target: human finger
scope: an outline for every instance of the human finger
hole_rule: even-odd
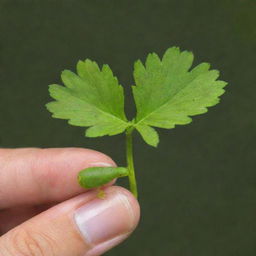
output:
[[[138,202],[130,192],[120,187],[109,187],[105,189],[106,196],[104,200],[97,198],[97,192],[93,191],[83,194],[59,204],[38,215],[5,234],[0,239],[0,250],[3,255],[8,256],[25,255],[30,256],[34,255],[43,256],[95,256],[100,255],[112,248],[128,237],[138,224],[140,214]]]
[[[104,154],[93,150],[81,148],[59,148],[49,149],[25,148],[23,149],[0,149],[0,209],[21,205],[36,205],[65,200],[85,191],[85,190],[78,185],[77,178],[77,173],[82,169],[92,166],[114,166],[115,164],[111,158]]]

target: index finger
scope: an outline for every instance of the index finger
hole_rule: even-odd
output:
[[[28,148],[22,149],[0,149],[0,208],[7,208],[19,205],[35,205],[44,203],[57,202],[70,198],[85,191],[85,190],[78,185],[77,178],[77,173],[82,169],[92,166],[116,166],[111,158],[102,153],[92,150],[80,148],[58,148],[50,149]]]

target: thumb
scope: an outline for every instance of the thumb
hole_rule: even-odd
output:
[[[0,251],[6,256],[15,256],[22,255],[31,256],[35,255],[40,256],[93,256],[100,255],[115,246],[128,237],[131,232],[135,229],[139,219],[139,205],[135,198],[126,190],[117,186],[105,189],[106,194],[105,199],[101,199],[97,198],[97,192],[93,191],[80,195],[55,206],[11,230],[0,238]]]

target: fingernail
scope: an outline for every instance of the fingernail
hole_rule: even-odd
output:
[[[93,166],[98,167],[111,167],[116,166],[112,163],[102,162],[93,162],[89,165],[92,167],[95,167]]]
[[[118,241],[124,239],[124,236],[132,231],[136,226],[138,217],[135,214],[131,205],[131,203],[128,197],[125,193],[112,193],[107,194],[105,199],[99,199],[97,198],[88,203],[77,210],[74,217],[79,230],[86,241],[88,243],[92,245],[92,248],[100,244],[101,247],[107,247],[111,248],[115,242],[118,245]],[[103,250],[98,246],[97,250]]]

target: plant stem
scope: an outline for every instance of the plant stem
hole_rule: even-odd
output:
[[[128,176],[130,185],[130,190],[137,199],[138,197],[137,186],[135,174],[133,156],[133,149],[132,138],[132,134],[133,128],[131,127],[126,130],[126,150],[127,166],[129,174]]]

